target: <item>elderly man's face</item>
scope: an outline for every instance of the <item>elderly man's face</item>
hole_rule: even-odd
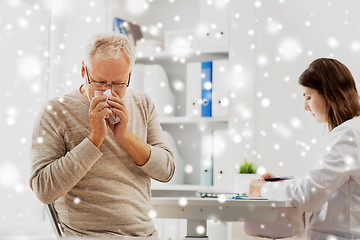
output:
[[[88,88],[89,95],[90,101],[94,96],[95,91],[104,91],[111,88],[122,98],[124,97],[129,79],[129,74],[130,62],[127,56],[123,56],[117,59],[104,59],[96,55],[90,58],[90,64],[86,66],[83,66],[84,74],[85,82],[85,88]],[[88,79],[91,82],[88,85]]]

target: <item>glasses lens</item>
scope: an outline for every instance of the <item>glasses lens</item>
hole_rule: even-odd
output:
[[[104,83],[96,82],[91,82],[91,86],[92,84],[94,88],[98,90],[104,90],[106,88]]]

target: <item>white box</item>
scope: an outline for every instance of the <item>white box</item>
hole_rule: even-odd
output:
[[[229,79],[231,75],[229,67],[229,60],[213,60],[213,67],[212,74],[213,72],[212,81],[212,117],[225,117],[229,115],[230,103],[230,83]]]
[[[201,62],[196,62],[194,63],[188,63],[187,65],[186,76],[186,116],[191,117],[201,117],[201,102],[202,104],[201,95]]]

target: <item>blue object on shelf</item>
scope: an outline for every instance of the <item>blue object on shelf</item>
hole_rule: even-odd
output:
[[[201,116],[204,117],[211,117],[212,115],[212,64],[211,60],[206,62],[202,62],[201,67],[201,97],[202,101],[201,110]]]

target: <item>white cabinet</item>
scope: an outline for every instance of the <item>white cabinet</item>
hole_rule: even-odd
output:
[[[163,52],[149,56],[137,57],[136,63],[143,65],[159,64],[165,69],[172,91],[175,97],[175,116],[171,117],[161,117],[160,119],[163,130],[169,132],[174,139],[176,150],[184,161],[180,164],[177,163],[177,167],[176,171],[181,171],[184,175],[184,187],[190,189],[194,186],[199,190],[208,191],[218,189],[224,189],[224,186],[229,186],[230,182],[226,182],[227,176],[232,176],[231,167],[231,162],[229,154],[223,154],[229,151],[222,147],[227,146],[226,142],[229,116],[223,113],[218,117],[191,117],[187,116],[187,90],[192,87],[187,85],[187,63],[207,61],[224,60],[228,59],[228,52],[223,51],[210,53],[212,52],[197,54],[195,53],[189,56],[182,62],[173,58],[172,54],[166,54]],[[153,181],[152,189],[168,189],[178,190],[179,186],[175,185],[158,183]],[[176,84],[180,84],[182,88],[177,88]],[[220,90],[218,95],[224,96]],[[219,74],[215,69],[213,74]],[[221,84],[229,84],[226,81]],[[214,161],[218,159],[218,164]],[[217,92],[212,95],[216,96]]]

